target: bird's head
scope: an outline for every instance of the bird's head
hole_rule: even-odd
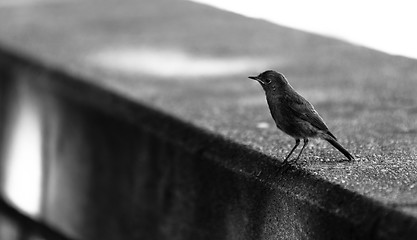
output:
[[[281,89],[284,89],[287,85],[288,87],[288,82],[283,74],[277,72],[272,70],[269,70],[262,73],[257,76],[251,76],[248,78],[258,81],[266,92],[277,91]]]

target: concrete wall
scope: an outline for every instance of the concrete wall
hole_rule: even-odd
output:
[[[204,131],[163,113],[130,101],[96,86],[84,83],[65,74],[33,65],[28,61],[6,55],[0,63],[1,89],[0,112],[10,112],[18,99],[28,95],[41,116],[43,185],[40,214],[34,217],[72,238],[81,239],[312,239],[391,239],[395,238],[412,239],[415,235],[415,220],[386,208],[363,197],[340,188],[336,185],[316,180],[312,176],[291,169],[287,172],[280,172],[279,166],[264,163],[269,157]],[[5,132],[13,122],[4,122],[8,115],[2,114],[0,127],[4,146]]]

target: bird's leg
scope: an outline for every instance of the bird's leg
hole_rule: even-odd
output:
[[[300,139],[295,139],[296,141],[295,145],[285,159],[283,163],[285,163],[283,164],[287,163],[288,160],[291,155],[294,151],[299,145],[300,141]]]
[[[308,138],[304,138],[304,143],[302,148],[300,152],[295,161],[296,163],[297,159],[298,161],[304,149],[308,143],[309,142]]]

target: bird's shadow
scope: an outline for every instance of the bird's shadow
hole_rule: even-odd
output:
[[[340,166],[344,166],[354,164],[355,160],[352,161],[341,158],[340,159],[325,161],[304,160],[300,160],[296,161],[292,160],[285,162],[281,162],[280,164],[276,164],[278,169],[277,172],[279,174],[283,174],[289,172],[290,170],[294,170],[295,171],[301,169],[305,169],[308,165],[309,167],[314,166],[320,166],[320,168],[323,168],[323,166],[331,167]]]

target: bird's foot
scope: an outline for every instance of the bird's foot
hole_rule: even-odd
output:
[[[285,160],[281,165],[279,169],[278,168],[278,173],[281,174],[282,174],[288,171],[288,170],[291,166],[291,163],[289,161]]]
[[[279,170],[280,173],[284,173],[288,171],[292,166],[292,168],[297,167],[299,167],[299,164],[297,162],[297,158],[296,160],[284,161],[282,164],[280,169]]]

